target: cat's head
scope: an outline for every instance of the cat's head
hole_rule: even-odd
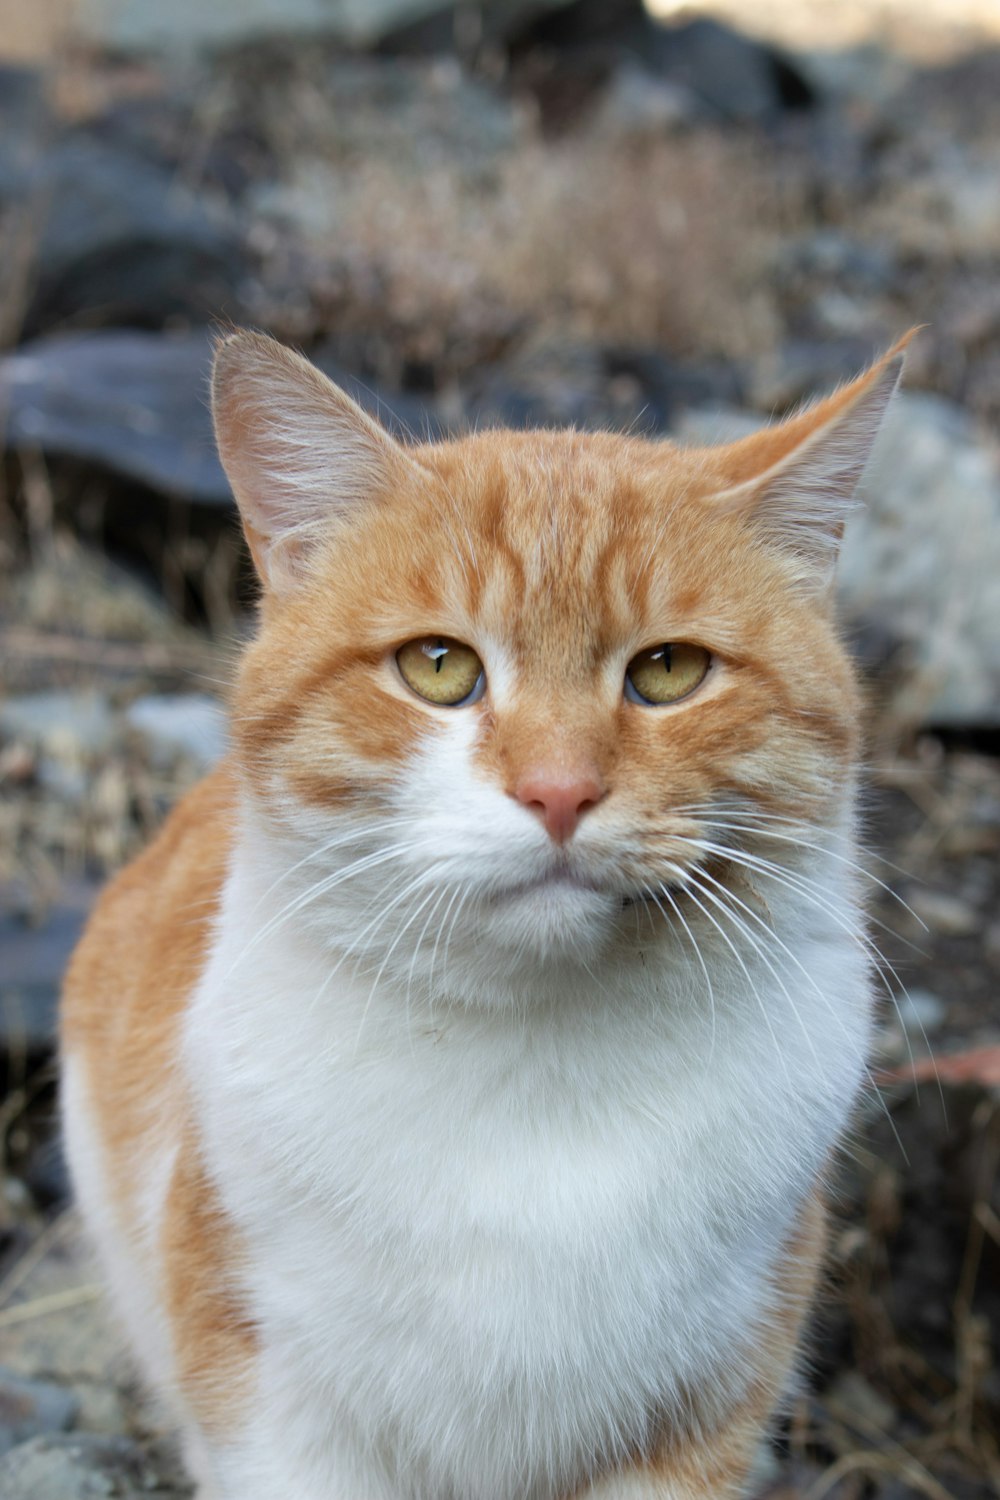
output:
[[[263,586],[262,626],[244,661],[235,701],[235,742],[256,813],[301,863],[298,913],[359,950],[422,971],[456,942],[486,965],[590,962],[660,924],[664,929],[693,871],[726,881],[725,846],[759,847],[754,830],[832,828],[844,814],[856,751],[857,690],[831,618],[831,580],[846,512],[901,366],[901,346],[823,402],[731,445],[692,449],[608,433],[487,431],[437,444],[402,446],[303,359],[266,338],[241,331],[219,343],[213,402],[219,444]]]

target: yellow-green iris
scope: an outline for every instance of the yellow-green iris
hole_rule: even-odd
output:
[[[683,643],[667,643],[642,651],[630,662],[626,672],[627,685],[631,685],[635,700],[656,705],[673,703],[687,696],[704,680],[711,663],[711,655],[704,647]]]
[[[434,704],[455,706],[470,698],[483,677],[483,666],[479,657],[469,646],[448,637],[428,636],[407,642],[397,651],[396,660],[401,674],[410,688],[421,697]]]

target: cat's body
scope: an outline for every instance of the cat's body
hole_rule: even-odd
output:
[[[64,1015],[66,1137],[79,1197],[148,1380],[171,1401],[208,1500],[568,1500],[572,1497],[719,1497],[737,1493],[790,1366],[822,1247],[821,1175],[864,1075],[870,994],[852,854],[855,691],[827,615],[828,547],[810,536],[835,532],[899,362],[886,362],[819,410],[736,448],[691,454],[608,436],[490,434],[405,454],[291,356],[247,335],[225,344],[216,395],[220,443],[269,595],[237,689],[234,756],[177,808],[157,842],[106,894],[68,975]],[[417,637],[461,664],[469,642],[486,672],[454,707],[414,686],[401,646]],[[636,696],[650,647],[668,639],[695,686],[675,701]]]

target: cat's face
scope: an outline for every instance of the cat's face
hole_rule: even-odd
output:
[[[234,708],[238,749],[255,802],[304,863],[290,885],[310,922],[359,951],[422,974],[456,944],[490,964],[587,963],[663,923],[693,869],[726,874],[717,852],[735,825],[752,848],[754,826],[823,827],[839,816],[855,753],[856,690],[829,618],[830,567],[843,512],[898,369],[887,363],[806,416],[728,449],[687,450],[604,434],[497,432],[403,451],[303,364],[265,341],[242,335],[223,346],[215,400],[221,445],[266,587],[263,627],[245,662]]]

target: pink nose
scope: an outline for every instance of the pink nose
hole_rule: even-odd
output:
[[[563,777],[541,771],[524,775],[515,786],[514,796],[540,818],[551,838],[558,843],[564,843],[571,838],[582,815],[601,800],[606,790],[596,775],[570,775]]]

